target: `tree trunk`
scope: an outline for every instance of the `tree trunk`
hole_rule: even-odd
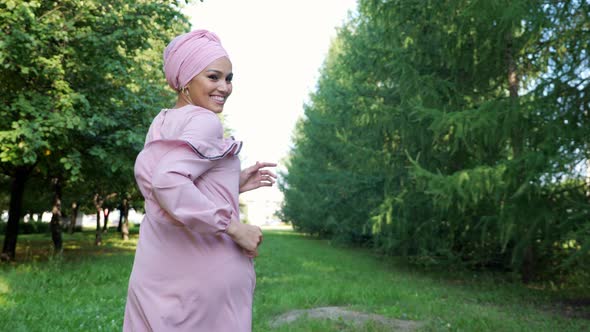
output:
[[[52,217],[50,223],[50,227],[53,241],[54,245],[55,253],[61,253],[63,248],[62,233],[62,225],[61,218],[62,220],[61,203],[61,182],[59,178],[55,178],[52,180],[54,187],[54,195],[52,211]]]
[[[104,201],[101,196],[97,193],[94,197],[93,201],[96,209],[96,230],[95,245],[101,245],[102,243],[102,239],[100,223],[100,217],[102,213],[102,206]]]
[[[72,234],[75,230],[75,229],[77,218],[79,207],[77,203],[77,202],[74,201],[72,204],[72,211],[69,226],[69,233]]]
[[[514,54],[513,38],[511,34],[506,35],[506,42],[505,59],[507,67],[508,89],[511,102],[516,112],[520,111],[517,109],[519,94],[519,79],[516,62]],[[522,155],[524,146],[523,129],[519,124],[513,128],[511,137],[514,156],[515,159]],[[524,169],[519,169],[519,180],[524,180]],[[521,183],[517,184],[521,186]]]
[[[19,222],[22,214],[22,205],[25,186],[26,181],[30,172],[30,169],[24,168],[17,168],[13,178],[12,177],[11,194],[9,209],[9,216],[5,231],[5,235],[2,254],[0,256],[0,260],[7,261],[14,260],[15,256],[18,233]]]
[[[127,199],[128,198],[124,198],[121,205],[121,212],[120,210],[121,216],[120,223],[121,227],[122,239],[125,241],[129,240],[128,218],[129,210],[129,203]]]
[[[534,251],[534,247],[532,245],[528,245],[525,250],[523,260],[523,264],[521,270],[521,280],[525,285],[535,280],[536,272],[536,256]]]
[[[108,230],[108,225],[110,212],[111,212],[109,208],[104,208],[103,210],[104,220],[103,229],[103,233],[106,233]]]
[[[117,232],[121,233],[122,231],[122,225],[124,217],[123,214],[123,204],[122,202],[119,206],[120,215],[118,224],[117,228]]]
[[[510,98],[515,112],[520,110],[517,108],[519,95],[519,79],[515,57],[514,53],[513,36],[509,33],[506,38],[506,52],[505,52],[508,77],[508,86]],[[520,268],[521,276],[522,283],[528,283],[534,279],[535,275],[535,266],[536,258],[534,244],[535,238],[523,239],[528,242],[523,252],[523,260]],[[523,154],[525,146],[523,126],[521,124],[519,119],[518,125],[513,128],[512,136],[513,158],[517,161]],[[525,169],[521,161],[517,166],[516,187],[521,186],[525,180]]]

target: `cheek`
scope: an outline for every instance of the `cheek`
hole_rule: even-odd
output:
[[[195,96],[201,95],[203,91],[206,90],[206,85],[201,82],[198,80],[194,80],[192,85],[189,86],[189,91],[191,95],[192,98],[193,94]]]

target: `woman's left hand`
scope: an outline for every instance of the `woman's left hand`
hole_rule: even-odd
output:
[[[278,164],[267,162],[256,162],[256,164],[242,170],[240,174],[240,185],[239,192],[241,193],[255,189],[265,186],[272,186],[275,182],[277,177],[274,173],[269,170],[262,168],[269,167],[274,167]]]

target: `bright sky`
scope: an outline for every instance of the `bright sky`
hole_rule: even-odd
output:
[[[205,0],[204,2],[194,1],[182,11],[190,17],[192,29],[205,29],[215,32],[220,38],[232,61],[234,77],[233,92],[224,108],[225,120],[236,138],[244,142],[240,157],[244,168],[258,161],[268,161],[280,163],[277,170],[285,170],[281,162],[289,152],[292,134],[297,120],[303,115],[303,104],[314,89],[319,75],[319,70],[328,52],[331,40],[336,36],[336,28],[341,26],[351,11],[356,10],[356,0],[215,0]],[[250,214],[259,211],[254,218],[259,220],[271,215],[276,209],[259,205],[266,201],[278,201],[283,197],[276,186],[272,188],[264,188],[243,194],[242,199],[248,202]]]
[[[356,0],[288,0],[205,0],[204,2],[194,1],[183,10],[191,19],[192,29],[207,29],[218,34],[233,63],[234,81],[234,90],[223,110],[228,126],[233,129],[235,138],[244,141],[241,159],[244,167],[260,160],[279,162],[288,152],[294,125],[303,113],[303,103],[314,88],[318,77],[318,71],[328,51],[331,39],[336,36],[336,27],[340,27],[348,15],[348,11],[356,9]]]

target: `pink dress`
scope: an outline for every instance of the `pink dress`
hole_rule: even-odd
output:
[[[232,218],[239,221],[239,207],[238,202],[240,162],[237,156],[242,142],[223,137],[223,128],[217,115],[206,109],[190,105],[177,109],[162,110],[151,124],[144,148],[137,157],[135,168],[136,181],[145,199],[145,216],[141,224],[139,238],[132,272],[130,276],[123,331],[196,331],[227,332],[251,331],[251,318],[255,276],[252,259],[248,258],[224,231]]]

